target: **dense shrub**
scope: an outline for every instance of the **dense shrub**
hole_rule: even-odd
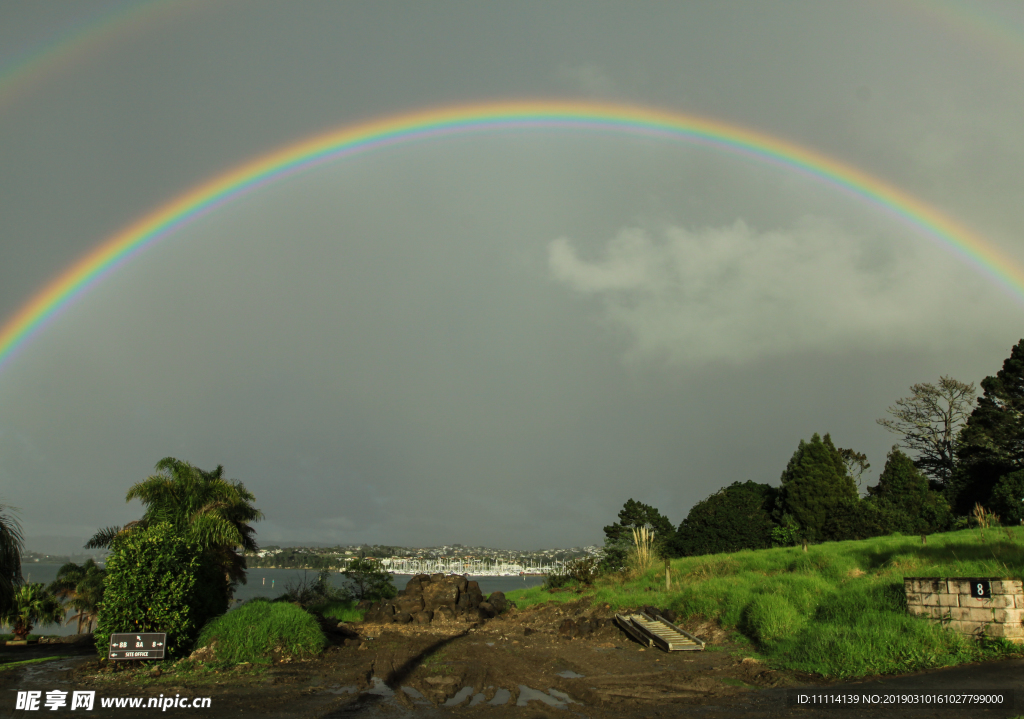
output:
[[[1000,516],[1004,525],[1017,525],[1024,524],[1024,469],[1002,476],[993,488],[989,508]]]
[[[350,590],[346,587],[334,587],[329,580],[331,573],[329,569],[322,569],[318,571],[316,579],[312,581],[307,580],[305,573],[303,579],[296,584],[288,583],[285,588],[285,592],[274,601],[281,601],[295,602],[304,606],[317,605],[334,602],[348,602],[353,598]]]
[[[211,618],[225,612],[227,608],[226,587],[223,576],[212,559],[204,555],[196,543],[184,537],[170,524],[162,523],[120,535],[111,543],[111,552],[106,562],[107,576],[96,636],[97,646],[104,655],[110,635],[119,632],[167,632],[167,656],[179,656],[188,652],[203,626]]]
[[[685,520],[680,524],[673,543],[675,554],[679,556],[687,556],[738,551],[744,549],[760,549],[772,546],[772,531],[775,526],[771,517],[771,512],[776,500],[777,490],[769,485],[748,481],[744,483],[735,482],[693,506]]]
[[[211,621],[202,631],[196,645],[205,647],[215,642],[214,661],[220,664],[237,664],[241,662],[265,663],[278,646],[281,654],[299,658],[309,657],[322,652],[327,642],[317,622],[308,612],[290,603],[272,602],[259,598],[247,602],[240,607]]]
[[[365,558],[357,558],[350,562],[342,573],[346,579],[347,589],[351,596],[357,600],[375,600],[392,598],[397,595],[397,590],[392,581],[392,575],[377,560]]]

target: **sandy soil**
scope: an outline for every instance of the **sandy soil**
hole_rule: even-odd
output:
[[[851,684],[830,685],[813,677],[772,670],[744,656],[743,648],[730,642],[727,634],[712,626],[690,625],[685,628],[708,642],[712,650],[667,653],[639,646],[609,622],[612,611],[579,603],[514,610],[484,623],[437,625],[346,625],[355,632],[334,634],[335,645],[317,659],[303,662],[276,655],[274,666],[260,674],[245,666],[203,678],[166,672],[158,678],[142,677],[143,671],[117,672],[102,668],[89,643],[0,649],[0,657],[7,660],[16,649],[19,657],[73,655],[69,658],[0,672],[0,716],[41,716],[35,712],[14,712],[18,690],[95,690],[98,697],[211,696],[210,709],[100,709],[99,702],[89,716],[124,716],[179,715],[279,717],[355,717],[512,716],[519,717],[576,716],[593,718],[674,716],[729,717],[958,716],[1008,717],[1024,714],[1024,707],[908,706],[791,706],[792,689],[804,686],[806,693],[841,692],[863,694],[978,692],[1015,688],[1024,702],[1024,661],[1017,660]],[[565,637],[565,619],[584,619],[598,628],[584,637]]]

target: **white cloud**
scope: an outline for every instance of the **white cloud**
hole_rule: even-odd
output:
[[[646,229],[624,228],[606,247],[600,260],[582,260],[568,239],[559,237],[548,245],[549,268],[554,278],[579,293],[603,299],[605,320],[627,332],[632,341],[628,359],[655,357],[672,362],[741,361],[808,350],[834,352],[853,347],[941,346],[964,341],[964,330],[950,331],[953,326],[981,330],[977,316],[989,318],[991,328],[1006,313],[991,308],[1006,308],[1019,318],[1019,308],[1002,297],[978,275],[935,246],[917,242],[870,239],[856,236],[823,219],[806,216],[789,229],[759,232],[739,219],[730,226],[694,230],[666,227],[656,241]],[[979,313],[980,302],[991,306]]]

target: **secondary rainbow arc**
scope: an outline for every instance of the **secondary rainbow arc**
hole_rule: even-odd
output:
[[[1020,300],[1024,300],[1024,271],[1001,250],[958,221],[900,189],[849,164],[781,138],[719,120],[631,105],[549,101],[521,101],[463,105],[408,113],[348,126],[303,140],[258,157],[189,190],[137,220],[93,249],[37,293],[0,327],[0,368],[41,327],[87,288],[143,248],[230,201],[283,178],[333,160],[383,147],[453,135],[535,129],[560,129],[650,136],[698,143],[752,157],[808,175],[874,205],[935,240],[1009,289]]]

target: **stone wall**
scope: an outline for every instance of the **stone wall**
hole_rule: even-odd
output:
[[[1024,642],[1024,589],[1020,580],[990,578],[991,597],[983,599],[971,597],[970,578],[904,578],[904,586],[909,612],[914,615],[928,617],[959,633],[974,637],[982,635],[1005,638],[1018,643]]]

